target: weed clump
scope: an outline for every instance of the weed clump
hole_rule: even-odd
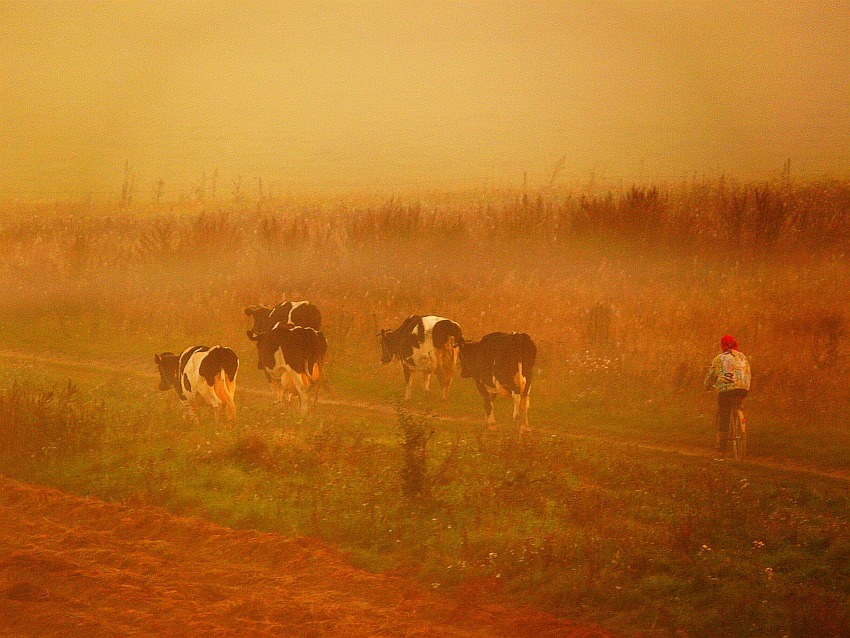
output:
[[[222,456],[247,468],[260,468],[271,471],[277,469],[277,463],[267,443],[257,433],[247,433],[236,438]]]
[[[434,435],[434,431],[426,415],[413,415],[400,405],[396,407],[398,423],[398,438],[402,449],[403,459],[401,470],[402,489],[405,496],[409,498],[416,498],[429,495],[431,486],[431,478],[428,473],[428,467],[429,455],[428,444]]]
[[[102,404],[84,400],[75,384],[69,380],[65,386],[56,385],[45,389],[27,388],[15,381],[9,388],[0,389],[0,469],[7,472],[35,461],[44,461],[56,457],[69,457],[96,447],[101,439],[106,426],[105,408]]]

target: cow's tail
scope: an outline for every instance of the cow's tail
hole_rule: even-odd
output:
[[[223,368],[216,376],[214,380],[213,390],[219,400],[221,401],[228,419],[232,421],[235,417],[235,395],[236,383],[235,374],[231,377]]]
[[[457,357],[458,343],[454,336],[450,334],[448,339],[446,339],[446,345],[442,347],[444,347],[448,356],[448,362],[453,368],[457,362]]]
[[[321,362],[318,358],[312,362],[312,364],[309,369],[309,377],[312,384],[317,384],[322,377],[321,370]]]
[[[530,336],[526,334],[519,335],[521,339],[520,350],[520,357],[518,374],[522,377],[523,381],[521,388],[521,395],[525,397],[529,394],[531,386],[533,374],[533,370],[536,360],[537,348]]]
[[[317,383],[319,380],[324,378],[323,372],[324,360],[328,347],[326,338],[323,332],[317,330],[317,346],[316,357],[312,364],[310,372],[314,383]]]
[[[449,335],[443,347],[442,364],[446,374],[451,375],[457,366],[457,361],[459,353],[460,339],[454,335]]]
[[[453,341],[453,337],[447,337],[446,341],[440,346],[434,346],[434,358],[435,372],[443,385],[445,380],[450,377],[453,370],[453,350],[452,345]]]

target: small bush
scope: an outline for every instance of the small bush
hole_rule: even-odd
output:
[[[404,457],[401,473],[403,491],[406,496],[412,498],[424,496],[430,492],[431,481],[428,475],[428,463],[429,457],[428,444],[435,433],[426,416],[412,415],[401,406],[397,406],[398,424],[398,436]]]

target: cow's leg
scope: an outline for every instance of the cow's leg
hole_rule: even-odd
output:
[[[494,415],[493,400],[494,396],[488,392],[484,393],[485,417],[485,425],[491,430],[497,429],[496,420]]]
[[[528,395],[514,392],[512,396],[514,404],[513,417],[515,422],[519,429],[520,434],[528,430],[528,419],[529,397]]]
[[[530,429],[529,426],[528,415],[530,403],[530,396],[527,392],[521,396],[520,403],[521,419],[520,434]]]
[[[224,379],[225,391],[225,412],[228,421],[232,423],[235,419],[236,412],[235,397],[236,384],[235,380]]]
[[[184,418],[195,423],[199,423],[199,418],[193,401],[189,400],[182,400],[185,410]]]
[[[272,388],[273,393],[274,397],[274,403],[277,404],[281,402],[283,398],[283,391],[280,378],[273,375],[267,368],[264,372]]]
[[[441,397],[444,401],[447,397],[447,393],[452,383],[452,376],[448,375],[442,386]]]
[[[321,368],[318,363],[314,363],[312,374],[307,375],[307,380],[309,392],[311,396],[313,406],[315,407],[318,403],[318,397],[320,388],[324,383],[324,377]]]
[[[215,391],[215,388],[206,384],[206,382],[200,382],[196,390],[197,395],[209,404],[213,409],[216,422],[220,420],[220,415],[224,407],[224,402],[219,397]]]
[[[317,406],[318,390],[319,383],[313,381],[313,376],[309,373],[303,373],[302,378],[305,389],[305,396],[308,398],[310,406]]]
[[[310,404],[315,405],[315,388],[310,374],[306,373],[298,375],[301,381],[304,391],[305,402],[309,401]]]
[[[484,403],[485,415],[484,425],[491,430],[496,430],[496,423],[493,410],[493,396],[483,383],[477,380],[476,379],[476,384]]]
[[[441,398],[444,398],[444,385],[445,381],[444,372],[444,357],[445,353],[441,350],[437,350],[435,353],[433,374],[435,375],[440,388],[440,394]]]
[[[441,399],[444,400],[447,398],[447,393],[452,381],[452,375],[451,370],[449,370],[444,367],[437,367],[436,373],[440,386]]]
[[[270,378],[269,381],[271,385],[274,397],[274,403],[277,404],[282,401],[283,395],[281,384],[279,379]]]
[[[221,399],[224,415],[228,422],[232,424],[236,419],[236,380],[232,381],[226,378],[222,378],[221,383],[222,394]]]
[[[222,406],[222,402],[215,392],[213,387],[208,385],[204,382],[199,384],[196,392],[216,410],[220,409]]]
[[[430,372],[422,372],[422,376],[423,378],[422,382],[423,388],[426,393],[430,394],[430,384],[432,373]]]
[[[216,375],[212,389],[214,394],[220,400],[220,407],[228,422],[233,422],[235,419],[235,404],[234,400],[235,386],[235,380],[228,380],[224,371]],[[216,417],[218,420],[218,412],[216,412]]]
[[[411,397],[412,393],[413,374],[410,368],[405,365],[403,367],[404,370],[406,387],[404,399],[405,401],[409,401]]]
[[[291,405],[293,399],[298,393],[295,383],[293,379],[293,375],[297,375],[297,373],[286,372],[282,377],[281,382],[283,385],[283,391],[287,406]]]
[[[290,375],[291,379],[299,398],[299,405],[301,417],[306,416],[308,410],[307,389],[300,374],[294,373]]]
[[[441,356],[438,362],[437,373],[441,388],[441,399],[445,400],[452,381],[457,359],[457,348],[450,346],[441,352]]]

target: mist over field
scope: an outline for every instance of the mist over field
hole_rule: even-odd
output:
[[[0,510],[0,617],[12,631],[53,626],[71,636],[102,632],[158,634],[183,625],[211,634],[252,627],[269,634],[359,635],[466,634],[511,634],[501,619],[513,619],[518,636],[850,636],[850,300],[850,4],[846,2],[300,2],[0,1]],[[491,429],[476,384],[456,371],[445,401],[416,384],[407,402],[401,363],[382,364],[378,335],[418,313],[456,320],[468,343],[494,331],[526,332],[536,345],[528,432],[512,419],[512,401],[497,397]],[[304,412],[274,396],[248,334],[247,307],[307,299],[320,309],[327,348],[314,403]],[[240,357],[233,422],[200,404],[194,420],[173,389],[160,392],[159,355],[200,344],[229,346]],[[702,383],[722,335],[732,333],[752,364],[752,389],[745,402],[747,455],[723,457],[715,448],[717,398]],[[316,586],[289,596],[300,577]],[[271,587],[258,597],[257,578]]]
[[[0,194],[22,198],[62,194],[112,196],[121,189],[125,168],[135,176],[136,195],[149,200],[159,182],[174,197],[187,194],[216,174],[218,194],[230,194],[238,181],[249,194],[263,193],[444,191],[465,188],[586,184],[590,180],[656,181],[726,174],[748,180],[776,177],[788,158],[797,177],[847,176],[850,163],[850,8],[845,0],[825,2],[647,2],[586,0],[579,2],[288,2],[154,1],[98,2],[1,0],[0,5]]]

